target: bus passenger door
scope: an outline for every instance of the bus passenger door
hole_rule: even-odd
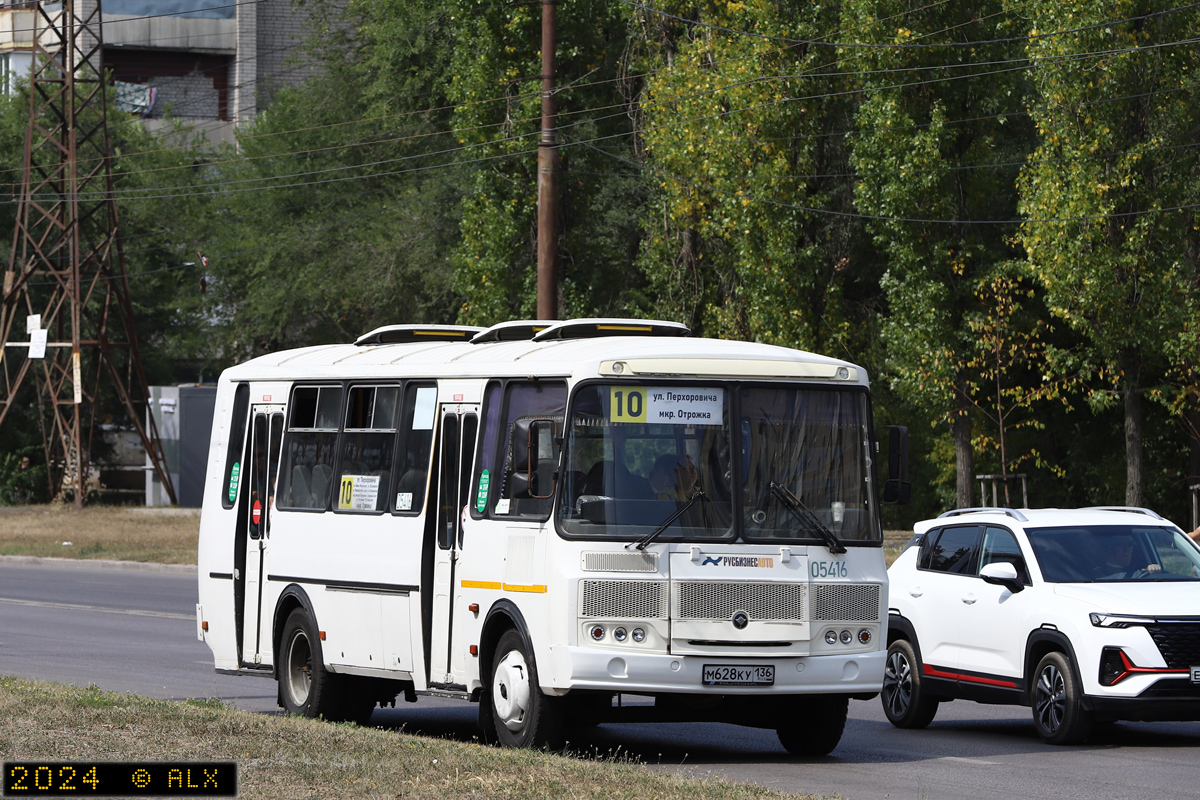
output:
[[[237,538],[242,551],[244,565],[234,583],[243,612],[238,632],[242,665],[259,667],[265,661],[270,664],[271,645],[268,632],[267,642],[263,641],[261,604],[271,520],[273,511],[278,464],[283,425],[283,407],[256,405],[251,408],[251,431],[247,456],[248,474],[242,502],[246,505],[246,515],[239,514],[239,526],[244,525]]]
[[[478,406],[442,405],[438,469],[438,495],[433,574],[429,681],[431,685],[448,685],[453,683],[451,672],[451,647],[453,636],[453,615],[455,591],[455,568],[462,541],[462,521],[470,496],[469,484],[478,425]]]

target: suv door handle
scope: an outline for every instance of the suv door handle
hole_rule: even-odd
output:
[[[976,603],[976,598],[972,593],[962,597],[962,602],[968,605]]]

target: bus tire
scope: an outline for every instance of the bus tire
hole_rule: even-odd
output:
[[[562,699],[543,694],[539,687],[538,674],[532,651],[521,634],[514,630],[509,630],[502,635],[496,647],[490,682],[490,702],[497,740],[504,747],[559,749],[563,746],[564,716]]]
[[[314,623],[304,608],[296,608],[290,613],[284,626],[281,640],[279,681],[280,697],[284,709],[291,714],[312,718],[322,717],[329,720],[341,719],[343,711],[342,686],[337,676],[327,671],[323,665],[321,646]]]
[[[848,712],[848,697],[844,695],[816,695],[799,704],[797,710],[803,712],[795,714],[787,724],[777,729],[778,740],[790,754],[798,756],[826,756],[835,749],[843,734]]]

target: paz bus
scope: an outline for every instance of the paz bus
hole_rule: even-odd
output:
[[[218,673],[265,676],[277,680],[279,705],[291,714],[364,722],[378,705],[435,694],[477,703],[481,738],[508,746],[559,747],[569,727],[621,720],[720,721],[774,729],[789,752],[828,753],[840,740],[850,698],[870,699],[881,690],[886,650],[887,583],[880,518],[881,494],[904,495],[908,485],[892,479],[880,493],[867,374],[852,363],[775,346],[691,337],[685,325],[661,321],[589,319],[558,322],[510,322],[490,327],[395,325],[372,330],[355,341],[272,353],[224,371],[219,381],[199,537],[198,637],[210,646]]]

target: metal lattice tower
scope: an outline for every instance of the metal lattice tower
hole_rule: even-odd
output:
[[[86,494],[90,452],[96,423],[123,410],[138,433],[152,465],[173,503],[176,498],[152,414],[147,414],[149,393],[138,350],[127,272],[118,227],[107,126],[106,89],[101,66],[102,44],[100,2],[81,14],[82,0],[63,0],[61,9],[49,12],[39,3],[34,36],[34,61],[30,79],[30,114],[21,191],[11,259],[5,273],[0,318],[0,425],[24,395],[18,395],[28,381],[36,387],[51,492],[72,498],[76,508],[81,508]]]

